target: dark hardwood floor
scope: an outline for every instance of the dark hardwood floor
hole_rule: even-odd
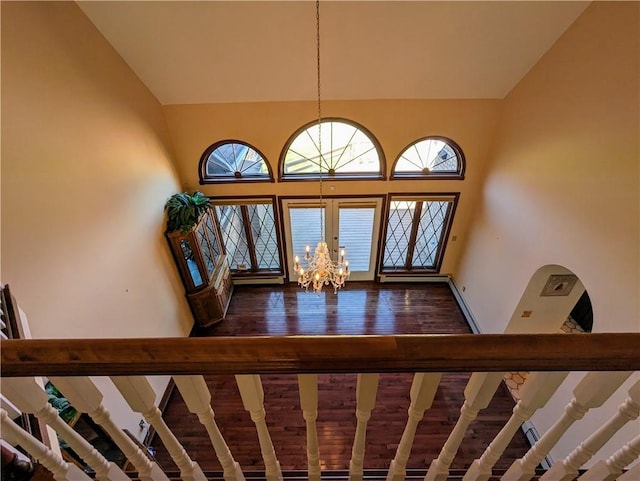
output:
[[[448,285],[436,283],[408,284],[384,284],[349,282],[346,288],[335,295],[331,291],[317,295],[301,291],[296,285],[272,286],[236,286],[226,319],[215,326],[194,330],[194,336],[315,335],[433,333],[471,333]],[[356,423],[355,412],[356,375],[327,375],[318,376],[319,406],[317,424],[322,469],[348,469]],[[267,424],[282,470],[305,470],[307,466],[305,424],[300,410],[296,375],[262,375]],[[376,403],[367,427],[365,469],[386,469],[394,455],[407,420],[412,374],[381,374]],[[243,407],[233,376],[207,376],[206,380],[212,394],[212,404],[218,425],[234,457],[245,471],[260,471],[264,469],[254,424]],[[408,464],[410,469],[426,469],[439,452],[458,418],[469,373],[444,374],[435,399],[419,425]],[[466,469],[484,450],[511,415],[514,403],[504,385],[498,391],[488,409],[482,411],[467,431],[464,441],[452,465],[452,469]],[[204,428],[195,416],[189,413],[178,392],[174,390],[165,411],[164,418],[192,458],[206,471],[217,471],[221,469]],[[510,444],[495,468],[504,469],[529,449],[529,443],[520,431]],[[156,459],[165,470],[176,470],[175,466],[157,436],[152,445],[157,450]]]

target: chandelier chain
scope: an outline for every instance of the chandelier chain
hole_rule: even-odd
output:
[[[320,52],[320,1],[316,0],[316,33],[317,73],[317,105],[318,117],[319,123],[322,119],[321,112],[321,75]]]
[[[320,212],[320,239],[312,255],[310,245],[305,246],[306,251],[303,263],[306,263],[306,268],[300,264],[301,260],[298,256],[294,256],[294,271],[297,275],[299,285],[307,290],[311,287],[315,293],[319,295],[325,285],[331,285],[335,292],[344,286],[345,280],[350,277],[349,262],[345,259],[345,249],[340,247],[340,252],[335,262],[332,258],[332,250],[337,253],[333,245],[338,243],[336,237],[332,242],[331,248],[325,240],[324,216],[325,212],[323,204],[322,174],[323,160],[322,139],[321,126],[322,122],[321,99],[320,42],[320,20],[319,16],[320,0],[316,0],[316,29],[317,79],[318,147],[318,161],[320,196],[319,200]]]
[[[319,197],[320,211],[320,236],[321,240],[325,241],[324,226],[323,192],[322,177],[322,168],[323,158],[322,143],[321,126],[322,122],[321,101],[321,71],[320,30],[320,0],[316,0],[316,51],[317,91],[317,102],[318,124],[318,148],[319,185],[320,199]]]

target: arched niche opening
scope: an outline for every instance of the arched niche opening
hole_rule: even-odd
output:
[[[593,324],[593,309],[589,295],[586,288],[583,293],[570,313],[570,318],[585,332],[592,332]]]
[[[533,274],[524,291],[504,332],[509,334],[520,333],[588,333],[592,331],[594,319],[592,305],[588,292],[578,276],[569,269],[560,265],[546,265],[541,267]],[[505,374],[505,382],[515,400],[519,400],[519,392],[528,374],[527,372],[510,372]]]
[[[564,324],[571,314],[580,312],[579,317],[583,319],[591,318],[588,328],[583,330],[590,332],[593,324],[593,313],[590,300],[585,288],[578,276],[569,269],[559,265],[551,264],[540,267],[531,277],[503,333],[556,333],[561,331]]]

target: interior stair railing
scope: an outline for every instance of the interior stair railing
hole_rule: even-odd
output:
[[[552,334],[520,335],[442,335],[266,337],[118,339],[2,340],[2,394],[22,412],[30,413],[54,429],[92,468],[98,480],[129,480],[132,476],[145,480],[165,480],[170,479],[112,421],[102,402],[102,395],[88,376],[110,376],[130,406],[154,427],[179,469],[181,479],[203,481],[207,478],[164,423],[147,375],[171,374],[188,407],[206,428],[214,451],[222,466],[224,481],[240,481],[246,478],[218,429],[210,403],[211,396],[202,376],[206,374],[235,374],[245,409],[254,421],[265,466],[265,478],[270,481],[284,479],[265,421],[260,375],[270,373],[298,373],[302,413],[307,424],[308,480],[321,479],[315,421],[318,409],[315,375],[319,373],[359,373],[357,400],[357,424],[348,476],[352,481],[366,478],[364,460],[366,424],[373,406],[379,372],[415,372],[410,394],[411,400],[406,427],[385,477],[389,481],[405,480],[412,467],[405,465],[417,425],[433,400],[442,372],[472,371],[459,419],[438,457],[434,459],[423,479],[443,481],[449,479],[451,461],[461,444],[468,425],[489,402],[506,371],[532,371],[510,420],[461,478],[465,481],[492,480],[492,468],[518,427],[549,399],[569,371],[587,371],[556,422],[522,459],[517,459],[499,479],[524,481],[538,475],[535,468],[563,433],[590,409],[602,405],[640,366],[640,333],[578,335]],[[584,473],[579,470],[625,423],[634,421],[640,412],[640,381],[629,389],[627,399],[609,420],[565,459],[557,462],[539,478],[544,481],[571,480],[579,476],[580,481],[611,480],[638,481],[638,467],[625,470],[640,454],[640,435],[609,458],[601,460]],[[135,473],[126,473],[108,461],[63,422],[54,409],[49,406],[45,392],[35,378],[39,376],[50,378],[79,410],[87,413],[109,433],[135,467]],[[55,455],[51,449],[17,426],[2,406],[2,438],[23,448],[60,480],[79,481],[91,478],[77,467]]]

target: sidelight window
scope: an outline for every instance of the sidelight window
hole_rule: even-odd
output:
[[[260,274],[282,274],[280,247],[280,242],[276,226],[273,199],[228,200],[222,199],[213,199],[212,203],[220,224],[224,244],[230,269],[234,275],[245,273]]]
[[[444,252],[444,248],[451,225],[458,194],[448,194],[446,195],[412,196],[400,195],[391,195],[388,202],[386,230],[381,273],[434,273],[439,272]]]

